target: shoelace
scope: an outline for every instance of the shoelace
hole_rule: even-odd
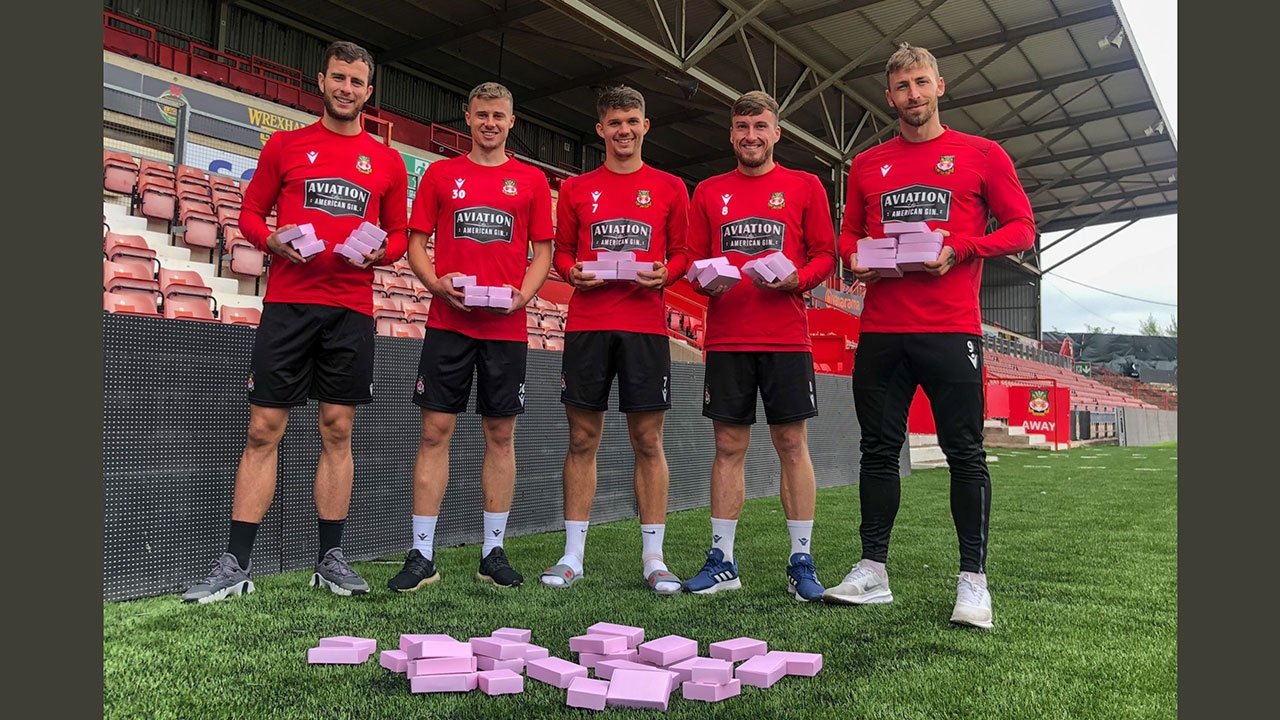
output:
[[[343,577],[358,577],[357,573],[349,566],[344,556],[341,552],[333,552],[325,557],[323,564],[336,575]]]
[[[816,580],[816,567],[812,562],[806,561],[802,561],[792,566],[794,574],[799,577]]]
[[[958,601],[967,605],[981,606],[985,605],[985,601],[986,589],[979,586],[966,578],[960,578],[958,585]]]
[[[232,577],[238,569],[238,565],[235,560],[224,555],[219,557],[214,563],[209,575],[204,578],[201,584],[213,584],[225,578]]]
[[[419,555],[411,558],[407,561],[405,569],[417,574],[422,575],[429,569],[431,561],[424,556]]]
[[[845,583],[855,583],[867,576],[875,574],[873,570],[861,565],[857,565],[845,577],[843,581]]]
[[[718,561],[714,558],[713,554],[709,552],[706,560],[702,569],[703,572],[714,573],[721,570],[730,567],[729,563],[725,561]]]

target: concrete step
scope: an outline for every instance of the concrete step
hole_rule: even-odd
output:
[[[911,466],[913,471],[941,467],[947,467],[946,456],[938,445],[926,446],[920,446],[912,445],[910,449]]]
[[[909,447],[919,447],[936,446],[938,442],[937,434],[909,434]]]

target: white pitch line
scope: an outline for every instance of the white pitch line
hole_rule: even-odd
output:
[[[1022,468],[1033,469],[1048,469],[1052,467],[1048,465],[1023,465]]]
[[[1078,469],[1085,470],[1097,470],[1106,469],[1106,466],[1078,466],[1077,470]]]
[[[1134,469],[1138,471],[1150,471],[1157,472],[1161,471],[1159,468],[1153,468],[1139,467]]]

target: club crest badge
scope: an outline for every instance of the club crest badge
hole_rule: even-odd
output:
[[[1050,404],[1048,396],[1048,390],[1031,390],[1028,408],[1033,415],[1042,416],[1047,415],[1050,409]]]
[[[424,394],[425,390],[425,386],[424,379],[419,375],[415,388],[416,394],[420,395]]]
[[[942,175],[947,175],[952,174],[955,168],[955,155],[943,155],[939,160],[935,167],[935,173]]]
[[[642,208],[649,208],[652,204],[651,194],[649,190],[638,190],[636,198],[636,206]]]
[[[518,192],[517,182],[513,179],[504,179],[503,182],[502,192],[506,195],[511,196],[516,196]]]
[[[785,197],[783,192],[773,192],[768,202],[768,206],[772,209],[777,210],[785,208]]]

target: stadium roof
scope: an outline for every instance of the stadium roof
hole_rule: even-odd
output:
[[[770,91],[783,104],[784,140],[776,150],[779,161],[837,183],[849,158],[893,134],[897,120],[884,99],[883,63],[900,40],[931,49],[948,84],[939,109],[947,126],[999,140],[1012,157],[1029,194],[1041,233],[1176,213],[1176,140],[1162,120],[1161,106],[1121,13],[1111,0],[362,0],[241,0],[238,4],[367,45],[379,63],[395,63],[466,86],[497,78],[514,90],[518,109],[593,138],[595,88],[623,81],[644,91],[654,126],[646,140],[646,159],[694,181],[733,167],[727,139],[727,105],[741,93],[758,87]],[[1039,253],[1027,253],[1023,266],[1036,271]]]

